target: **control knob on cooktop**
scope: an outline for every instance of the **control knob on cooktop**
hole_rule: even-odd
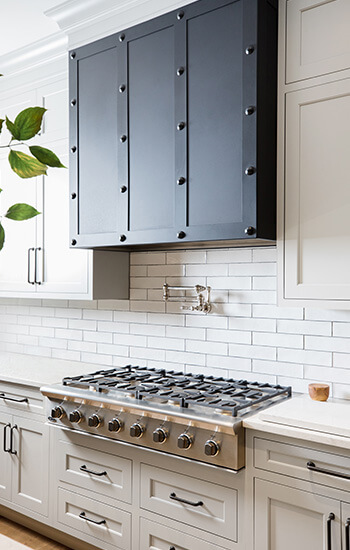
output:
[[[89,427],[95,427],[97,428],[102,424],[103,420],[96,414],[92,414],[88,419],[88,423]]]
[[[218,455],[220,451],[220,447],[218,443],[214,440],[208,440],[205,444],[204,451],[206,456],[214,456]]]
[[[51,411],[51,417],[57,419],[59,419],[63,417],[65,413],[62,407],[60,406],[55,406]]]
[[[114,418],[108,422],[108,431],[118,433],[123,430],[124,426],[124,424],[121,420],[117,418]]]
[[[130,436],[133,437],[137,438],[141,438],[145,431],[145,430],[144,426],[139,423],[135,422],[130,428]]]
[[[188,449],[192,446],[193,440],[192,436],[188,435],[190,434],[182,433],[178,438],[177,442],[177,446],[181,449]]]
[[[81,412],[78,410],[74,410],[69,414],[69,418],[70,422],[75,423],[79,423],[83,420],[83,416]]]
[[[155,429],[153,433],[153,441],[157,443],[163,443],[167,440],[168,436],[168,432],[164,428],[160,427],[156,429]]]

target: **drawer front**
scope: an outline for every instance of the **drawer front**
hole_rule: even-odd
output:
[[[57,448],[58,473],[60,481],[95,492],[96,493],[126,502],[131,504],[132,474],[132,461],[115,455],[59,440]]]
[[[104,547],[101,542],[123,550],[130,550],[131,546],[131,514],[115,507],[109,506],[100,502],[60,488],[58,490],[58,522],[64,526],[66,526],[80,533],[80,538],[84,539],[84,535],[90,538],[86,539],[100,549]],[[74,535],[79,537],[78,533]]]
[[[287,2],[287,54],[286,58],[287,74],[287,83],[313,77],[346,69],[350,67],[350,0],[294,0]]]
[[[140,550],[167,550],[171,549],[176,550],[218,550],[221,548],[217,544],[213,544],[189,535],[184,534],[180,531],[172,529],[163,525],[141,518],[140,521]]]
[[[350,457],[347,457],[288,444],[267,440],[260,438],[254,438],[254,464],[255,468],[290,476],[342,489],[350,490]],[[314,464],[317,469],[322,469],[331,473],[324,473],[309,469],[307,465],[310,462]],[[337,477],[342,475],[345,477]],[[345,479],[347,475],[349,479]]]
[[[223,486],[151,466],[142,463],[141,468],[141,507],[155,513],[217,535],[237,542],[237,508],[238,494],[236,490],[227,488]]]
[[[22,412],[25,415],[32,413],[42,415],[45,413],[44,406],[44,399],[40,391],[26,386],[0,382],[0,409],[10,413],[18,414]]]

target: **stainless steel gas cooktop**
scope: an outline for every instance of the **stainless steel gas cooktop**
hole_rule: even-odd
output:
[[[62,384],[41,388],[42,393],[50,399],[48,417],[50,422],[63,427],[87,432],[193,459],[237,470],[244,466],[244,434],[241,418],[291,396],[291,388],[254,381],[227,379],[221,377],[207,376],[129,365],[125,367],[98,371],[80,376],[63,378]]]

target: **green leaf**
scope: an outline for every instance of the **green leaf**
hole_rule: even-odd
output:
[[[51,150],[38,146],[32,146],[29,148],[34,157],[35,157],[42,163],[52,167],[62,168],[66,168],[61,162],[57,156]]]
[[[14,139],[19,140],[20,132],[16,125],[8,119],[7,115],[6,117],[6,125],[9,131],[13,137]]]
[[[15,138],[21,140],[26,140],[30,139],[36,135],[40,130],[43,116],[46,110],[45,108],[39,107],[30,107],[20,112],[17,116],[14,122],[15,126],[19,129],[19,138]]]
[[[47,166],[43,164],[35,158],[28,155],[22,152],[11,150],[9,154],[9,162],[12,169],[16,174],[25,179],[41,175],[46,175],[47,171]]]
[[[0,119],[0,133],[1,133],[4,121],[6,121],[4,119]]]
[[[0,223],[0,249],[1,251],[4,245],[5,239],[5,232],[3,227]]]
[[[13,220],[20,221],[27,220],[36,216],[41,213],[33,207],[27,204],[23,203],[18,203],[11,206],[6,213],[5,217]]]

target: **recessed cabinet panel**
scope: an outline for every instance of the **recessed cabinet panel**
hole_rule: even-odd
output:
[[[350,300],[350,256],[343,252],[349,249],[350,241],[349,215],[350,193],[348,167],[344,159],[348,159],[350,148],[350,79],[286,94],[286,170],[285,193],[285,220],[284,297],[288,299],[298,298],[313,299]]]
[[[336,500],[301,490],[296,489],[282,485],[257,479],[255,483],[255,550],[302,550],[335,548],[341,548],[340,535],[340,502]],[[327,547],[327,524],[330,514],[332,514],[329,527],[331,542]]]
[[[119,195],[117,170],[117,59],[115,47],[99,50],[100,46],[96,46],[96,51],[88,49],[86,54],[82,48],[78,61],[77,77],[78,95],[77,101],[78,117],[78,140],[76,145],[79,151],[78,171],[79,175],[79,188],[77,189],[79,205],[79,233],[84,235],[116,231],[116,207]]]
[[[346,549],[346,550],[350,548],[350,503],[346,503],[342,502],[341,507],[342,505],[342,525],[343,539],[343,543],[342,548]]]
[[[2,436],[2,441],[3,445],[0,451],[0,499],[11,500],[11,472],[12,474],[11,461],[10,456],[8,450],[10,447],[10,429],[12,418],[12,416],[1,412],[0,419],[0,432]]]
[[[215,224],[231,224],[242,221],[243,214],[242,195],[242,97],[243,89],[241,84],[242,78],[243,2],[235,2],[218,9],[189,19],[187,23],[188,67],[188,150],[189,157],[188,172],[188,226],[203,226]]]
[[[175,116],[174,106],[174,26],[136,38],[128,43],[128,74],[129,160],[129,216],[128,231],[169,228],[174,226],[175,188],[174,163]]]
[[[287,0],[287,74],[286,79],[288,83],[350,68],[350,0]]]

